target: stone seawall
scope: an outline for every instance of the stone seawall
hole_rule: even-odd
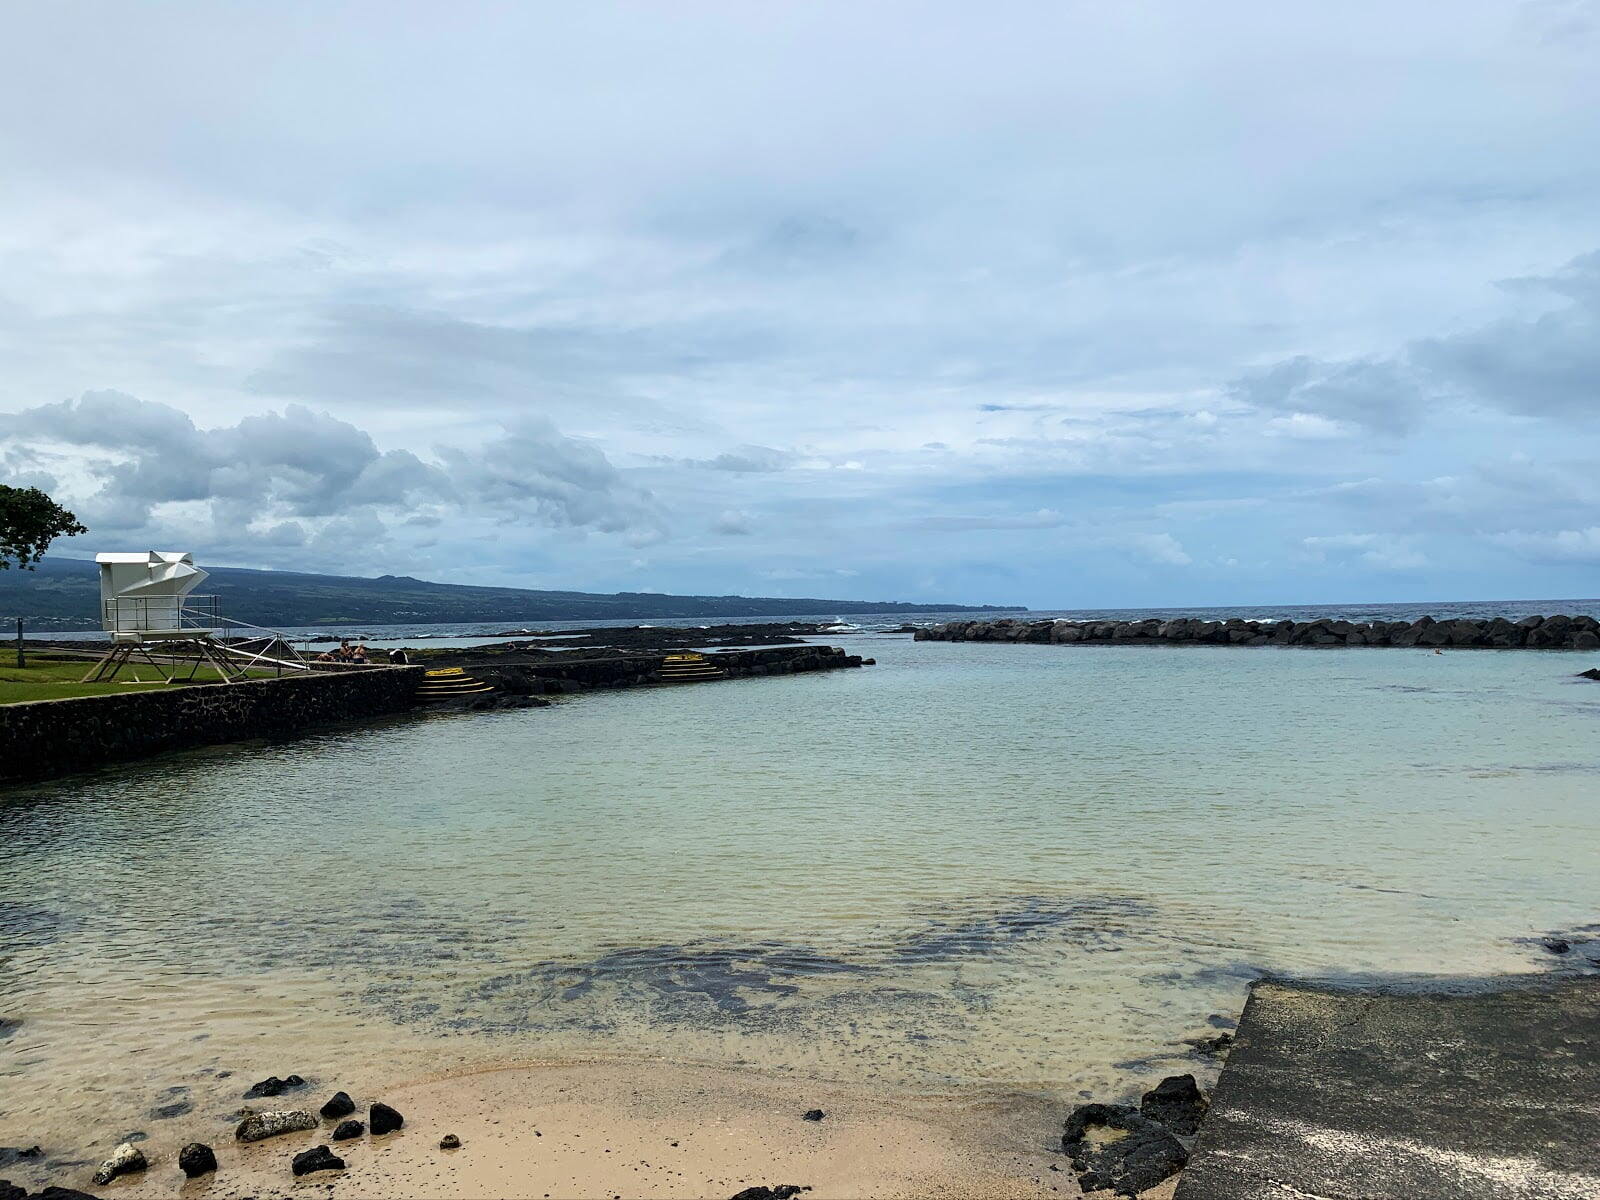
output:
[[[565,660],[560,659],[502,665],[474,664],[467,668],[473,675],[510,694],[554,694],[599,689],[659,684],[656,674],[667,656],[663,654]],[[707,655],[708,663],[725,671],[730,678],[787,674],[863,666],[863,659],[836,647],[806,644],[718,652]]]
[[[1591,616],[1531,616],[1515,622],[1503,618],[1437,620],[1429,616],[1412,621],[1358,623],[1342,620],[1256,622],[1237,619],[1214,621],[1186,618],[1082,622],[1044,620],[959,621],[916,631],[915,640],[1012,642],[1050,644],[1086,644],[1188,643],[1221,645],[1341,647],[1346,646],[1600,650],[1600,622]]]
[[[59,775],[107,763],[203,745],[290,734],[343,721],[369,718],[411,708],[422,668],[406,667],[254,680],[232,684],[193,685],[115,695],[0,705],[0,781],[9,782]]]

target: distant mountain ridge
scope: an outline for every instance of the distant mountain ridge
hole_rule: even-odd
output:
[[[218,596],[221,611],[232,619],[272,627],[369,623],[377,624],[778,616],[833,614],[1026,611],[1014,607],[727,596],[683,596],[649,593],[604,594],[436,583],[406,576],[352,577],[202,565],[211,575],[197,591]],[[35,629],[90,629],[98,626],[99,593],[96,564],[82,560],[46,557],[36,571],[0,570],[0,616],[13,620],[19,615]]]

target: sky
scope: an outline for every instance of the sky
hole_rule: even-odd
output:
[[[1600,575],[1600,1],[1324,4],[931,0],[583,3],[6,1],[0,51],[0,483],[44,486],[92,529],[55,552],[181,548],[208,563],[535,587],[1012,604],[1051,608],[1595,597]]]

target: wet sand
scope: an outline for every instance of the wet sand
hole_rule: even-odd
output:
[[[143,1176],[113,1184],[105,1194],[126,1197],[292,1197],[318,1193],[346,1197],[729,1197],[753,1185],[803,1184],[812,1200],[846,1197],[1072,1197],[1080,1194],[1058,1141],[1065,1105],[1034,1097],[913,1095],[734,1070],[660,1063],[565,1063],[515,1066],[414,1082],[386,1089],[380,1097],[356,1096],[362,1118],[371,1099],[380,1098],[404,1113],[405,1129],[384,1137],[330,1144],[331,1125],[243,1147],[221,1128],[213,1141],[222,1167],[214,1177],[185,1184],[176,1167],[177,1144],[143,1143],[153,1165]],[[325,1143],[346,1160],[347,1170],[292,1178],[289,1162],[295,1153]],[[289,1102],[259,1101],[256,1107],[317,1107],[325,1096]],[[460,1150],[443,1151],[439,1140],[450,1132],[462,1139]],[[1170,1198],[1172,1182],[1147,1194],[1150,1200]],[[803,1114],[819,1107],[826,1115],[822,1121],[806,1121]]]

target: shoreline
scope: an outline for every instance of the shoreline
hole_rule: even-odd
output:
[[[299,1196],[321,1184],[350,1197],[732,1197],[750,1187],[804,1186],[811,1200],[856,1196],[895,1197],[1074,1196],[1080,1194],[1059,1139],[1072,1100],[988,1089],[928,1092],[871,1083],[824,1081],[745,1067],[723,1067],[655,1060],[567,1059],[517,1061],[417,1077],[355,1098],[359,1120],[377,1099],[399,1110],[406,1122],[399,1132],[331,1142],[335,1120],[252,1144],[236,1143],[231,1125],[219,1121],[209,1141],[220,1163],[218,1171],[186,1186],[178,1168],[177,1138],[139,1141],[150,1167],[112,1182],[107,1193],[137,1199],[202,1188],[208,1200]],[[245,1102],[257,1112],[317,1108],[341,1085],[332,1081],[272,1099]],[[292,1157],[321,1144],[343,1159],[346,1169],[293,1177]],[[31,1182],[86,1189],[91,1166],[77,1166]],[[1141,1194],[1147,1200],[1170,1200],[1175,1179]],[[439,1147],[447,1133],[460,1138],[459,1150]],[[0,1169],[15,1182],[23,1171]]]

